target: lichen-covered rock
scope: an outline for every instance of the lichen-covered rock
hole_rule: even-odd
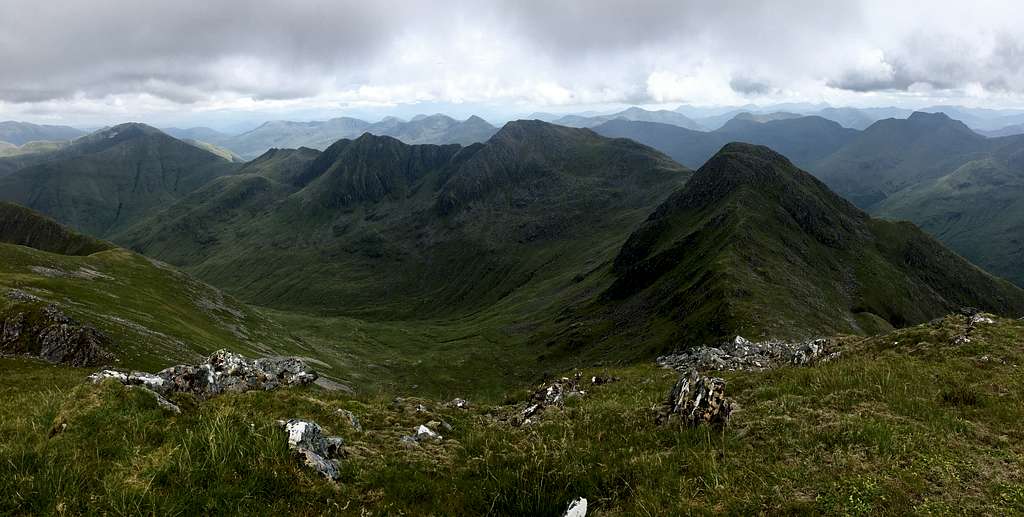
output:
[[[304,465],[316,471],[326,478],[336,482],[340,477],[337,460],[341,455],[344,442],[341,437],[325,435],[322,428],[314,422],[298,419],[290,419],[284,422],[278,422],[287,434],[288,447],[302,460]]]
[[[771,341],[753,342],[737,335],[735,338],[717,347],[701,346],[677,353],[659,357],[657,361],[661,366],[685,372],[694,369],[706,371],[758,371],[785,365],[796,365],[805,366],[833,360],[840,355],[833,340],[827,339],[817,339],[799,342]]]
[[[702,376],[697,370],[693,370],[679,378],[670,391],[659,416],[659,423],[666,423],[677,420],[685,425],[693,427],[704,425],[719,427],[726,425],[733,408],[733,403],[725,395],[725,381],[720,378]]]
[[[0,353],[35,356],[54,363],[59,363],[77,367],[101,365],[113,361],[114,356],[106,350],[111,341],[104,333],[88,325],[80,323],[66,314],[55,304],[27,303],[18,303],[7,309],[0,319]]]
[[[253,360],[225,350],[219,350],[209,357],[206,362],[196,365],[176,365],[152,374],[141,372],[126,373],[113,370],[105,370],[89,376],[92,383],[112,378],[127,385],[142,385],[164,396],[173,393],[189,393],[201,399],[206,399],[226,392],[265,391],[284,386],[309,384],[317,379],[317,374],[307,368],[301,361],[291,358],[268,358]]]

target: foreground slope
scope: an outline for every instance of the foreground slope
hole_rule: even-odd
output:
[[[648,366],[583,369],[582,376],[615,376],[619,382],[589,387],[585,396],[568,399],[564,408],[550,407],[531,426],[513,427],[502,420],[529,401],[527,390],[509,392],[504,405],[479,404],[470,394],[470,410],[445,407],[441,401],[421,398],[363,397],[305,389],[227,395],[184,408],[182,415],[164,413],[150,395],[118,385],[80,385],[90,370],[59,369],[19,360],[0,360],[0,513],[73,513],[245,514],[474,515],[562,515],[570,500],[585,496],[591,513],[601,515],[768,514],[885,515],[933,514],[1010,515],[1024,511],[1024,377],[1017,365],[1024,364],[1024,323],[1005,319],[974,326],[962,315],[868,339],[843,338],[839,359],[813,367],[787,367],[762,372],[724,371],[725,391],[739,406],[723,430],[656,425],[652,408],[660,403],[680,373]],[[310,418],[346,442],[340,483],[333,485],[299,465],[275,419]],[[430,420],[450,423],[441,441],[406,444],[399,439]],[[354,429],[344,411],[351,411],[362,424]]]
[[[235,171],[237,165],[198,147],[178,140],[144,124],[122,124],[76,140],[73,144],[53,152],[34,155],[16,162],[18,169],[0,178],[0,200],[14,202],[42,212],[75,229],[94,236],[104,237],[175,201],[214,178]]]
[[[111,339],[109,351],[123,367],[157,369],[180,361],[190,361],[220,348],[228,348],[256,355],[276,354],[287,351],[290,342],[281,328],[258,313],[219,291],[163,264],[69,230],[42,215],[14,205],[0,204],[0,320],[21,312],[32,312],[37,305],[50,304],[82,323],[97,328]]]
[[[672,195],[627,241],[614,262],[615,281],[604,295],[620,325],[636,320],[639,314],[655,314],[646,329],[666,328],[681,342],[706,342],[736,334],[770,337],[791,337],[848,333],[870,333],[886,328],[923,322],[968,305],[1004,314],[1024,314],[1024,292],[968,263],[910,224],[874,220],[832,192],[820,182],[768,148],[743,144],[729,144],[707,162],[684,188]]]

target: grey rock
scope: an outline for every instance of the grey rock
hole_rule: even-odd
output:
[[[430,440],[441,440],[443,437],[439,434],[435,432],[425,425],[420,425],[416,430],[415,437],[417,441]]]
[[[805,366],[833,360],[841,354],[835,350],[835,342],[829,339],[817,339],[800,342],[771,341],[753,342],[738,336],[718,347],[702,346],[656,358],[659,365],[685,372],[694,369],[706,371],[758,371],[785,365],[798,365]]]
[[[325,435],[322,428],[314,422],[298,419],[290,419],[285,422],[278,422],[287,434],[288,447],[302,460],[304,465],[316,471],[326,478],[336,482],[340,477],[336,458],[340,457],[344,443],[341,437]]]
[[[731,400],[725,396],[725,381],[720,378],[702,376],[696,369],[681,376],[669,392],[658,419],[660,423],[666,423],[677,420],[688,426],[693,427],[704,425],[719,427],[726,425],[734,406]]]
[[[446,404],[446,406],[461,409],[469,409],[469,403],[464,399],[460,398],[456,398]]]
[[[142,385],[164,396],[173,393],[189,393],[201,399],[206,399],[223,393],[259,390],[265,391],[284,386],[302,385],[311,383],[316,380],[317,374],[307,368],[301,361],[291,358],[269,358],[252,360],[226,350],[219,350],[209,357],[206,362],[196,365],[178,365],[167,368],[155,374],[140,372],[125,373],[114,370],[104,370],[89,377],[93,383],[112,378],[127,385]]]
[[[355,414],[350,411],[343,409],[338,409],[337,412],[341,414],[347,418],[349,422],[353,429],[359,432],[364,431],[358,418]]]

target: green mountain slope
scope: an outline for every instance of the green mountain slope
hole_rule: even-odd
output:
[[[950,247],[985,269],[1009,279],[1020,285],[1024,285],[1024,163],[1002,159],[994,155],[968,162],[942,177],[909,187],[892,195],[875,208],[874,212],[881,217],[913,221]]]
[[[73,144],[54,152],[31,156],[17,162],[17,170],[0,178],[0,199],[17,203],[47,214],[62,223],[91,235],[104,237],[170,204],[214,178],[233,172],[239,166],[204,150],[173,138],[153,128],[140,124],[123,124],[76,140]]]
[[[874,220],[832,192],[820,182],[768,148],[731,143],[706,163],[685,187],[671,196],[628,240],[614,262],[615,281],[602,295],[616,327],[629,327],[639,314],[653,315],[634,332],[667,334],[670,347],[693,342],[709,342],[735,334],[764,337],[799,337],[839,333],[861,333],[926,321],[966,305],[1013,315],[1024,313],[1024,291],[989,275],[946,249],[911,224]],[[659,342],[648,335],[649,347]]]
[[[130,368],[154,369],[199,358],[223,347],[254,355],[274,354],[296,349],[283,329],[259,313],[217,290],[164,264],[78,234],[35,212],[8,204],[0,204],[0,320],[19,313],[32,312],[35,307],[50,304],[79,321],[98,329],[111,339],[108,352],[113,354],[118,364]]]

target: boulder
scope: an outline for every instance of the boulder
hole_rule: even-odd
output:
[[[692,427],[707,425],[718,427],[726,425],[734,406],[731,400],[725,396],[725,381],[720,378],[702,376],[696,369],[681,376],[671,389],[659,415],[659,423],[667,423],[677,419],[685,425]]]
[[[207,399],[222,393],[233,392],[237,393],[256,390],[264,391],[283,386],[302,385],[311,383],[317,379],[317,374],[305,366],[301,361],[291,358],[268,358],[252,360],[226,350],[218,350],[203,363],[196,365],[178,365],[167,368],[155,374],[140,372],[126,373],[114,370],[104,370],[90,376],[89,380],[95,383],[110,378],[127,385],[141,385],[163,396],[173,393],[189,393],[201,399]]]
[[[341,437],[325,435],[322,428],[314,422],[298,419],[290,419],[286,421],[277,423],[287,432],[287,440],[289,448],[301,459],[304,465],[316,471],[326,478],[336,482],[340,477],[337,460],[342,454],[344,442]]]

